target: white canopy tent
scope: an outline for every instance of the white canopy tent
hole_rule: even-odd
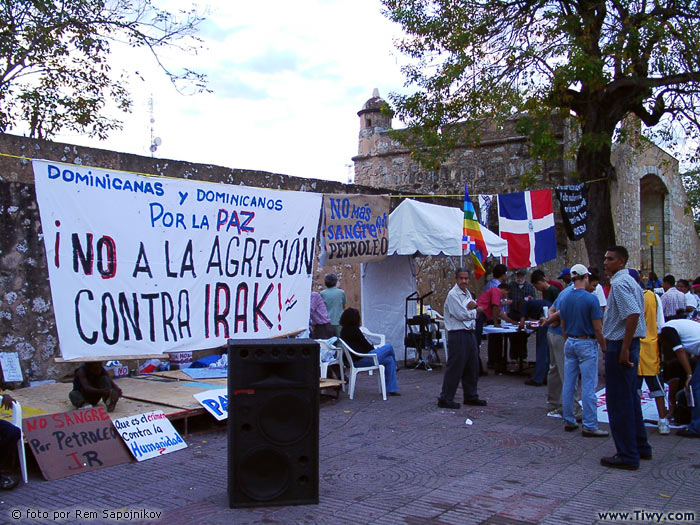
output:
[[[406,297],[416,291],[416,275],[413,255],[423,255],[462,256],[461,242],[464,215],[463,210],[406,199],[388,216],[389,244],[388,257],[382,261],[363,265],[361,284],[363,323],[370,331],[385,334],[387,342],[393,346],[398,360],[403,360],[405,352],[404,344],[405,306]],[[482,225],[481,230],[487,247],[488,255],[507,256],[507,243]]]

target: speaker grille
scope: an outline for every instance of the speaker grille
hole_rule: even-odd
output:
[[[288,488],[290,483],[291,469],[288,458],[281,453],[271,448],[263,447],[250,451],[241,458],[240,466],[237,472],[237,478],[241,491],[251,498],[257,501],[270,501],[282,495]]]
[[[258,422],[261,432],[267,439],[276,444],[285,445],[294,443],[307,436],[313,422],[312,408],[308,400],[291,393],[273,396],[260,410]]]

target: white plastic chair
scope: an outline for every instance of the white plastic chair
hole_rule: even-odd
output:
[[[386,343],[386,338],[384,334],[373,333],[363,326],[361,326],[360,330],[368,341],[376,348],[377,347],[384,346]]]
[[[22,412],[21,405],[15,400],[13,400],[12,413],[12,424],[20,429],[20,437],[18,441],[18,455],[20,464],[22,479],[26,485],[28,482],[25,449],[22,428]],[[0,402],[4,396],[0,394]]]
[[[357,374],[361,372],[368,372],[371,376],[375,370],[379,371],[378,377],[380,389],[382,394],[383,400],[387,400],[385,380],[385,366],[378,363],[378,356],[375,354],[365,354],[359,353],[351,349],[347,343],[341,339],[338,339],[341,345],[348,362],[350,375],[349,380],[349,398],[353,400]],[[354,356],[361,358],[368,357],[373,359],[374,365],[365,367],[356,367],[352,357]]]
[[[338,339],[334,337],[328,340],[316,340],[319,344],[321,349],[334,351],[336,357],[326,362],[320,361],[320,378],[328,378],[328,370],[329,366],[337,364],[340,370],[340,378],[342,382],[341,388],[344,392],[346,390],[344,368],[342,358],[342,349],[333,346],[329,343]]]

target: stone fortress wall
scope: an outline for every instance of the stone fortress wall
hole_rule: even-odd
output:
[[[479,194],[495,194],[522,191],[522,176],[536,169],[534,160],[529,155],[527,138],[517,133],[514,121],[507,121],[502,127],[488,126],[483,131],[479,145],[475,147],[459,147],[434,171],[427,171],[411,158],[410,152],[391,136],[392,119],[380,111],[384,102],[376,91],[359,112],[360,124],[358,155],[354,157],[355,181],[364,185],[389,188],[401,193],[455,195],[451,198],[444,198],[442,204],[460,207],[465,182],[473,199]],[[680,179],[677,161],[656,145],[638,140],[614,147],[613,162],[618,176],[612,183],[611,190],[617,242],[626,246],[631,254],[629,266],[649,271],[651,261],[643,232],[648,224],[660,224],[660,245],[655,251],[655,271],[660,275],[672,272],[678,277],[694,278],[700,274],[700,240],[695,231],[692,217],[686,210],[686,196]],[[559,185],[577,183],[574,177],[575,163],[567,154],[573,138],[565,121],[553,120],[555,135],[560,145],[560,157],[543,164],[533,189],[553,188]],[[554,202],[558,258],[542,266],[548,277],[556,278],[562,268],[580,262],[590,264],[583,240],[573,241],[567,239],[556,198]],[[441,310],[442,301],[452,282],[451,265],[428,257],[419,262],[419,292],[434,291],[433,305]],[[498,232],[497,214],[491,212],[488,225],[492,231]],[[592,264],[602,270],[602,261]]]
[[[328,193],[358,193],[373,194],[386,193],[386,190],[249,170],[232,169],[218,166],[160,159],[33,139],[0,133],[0,229],[0,352],[18,352],[25,380],[55,379],[72,372],[77,365],[56,363],[55,358],[60,356],[48,276],[48,272],[38,208],[34,188],[34,178],[30,159],[35,158],[107,169],[274,189]],[[320,267],[317,260],[314,269],[314,287],[318,292],[324,288],[323,279],[326,273],[335,272],[340,276],[340,285],[346,292],[349,305],[360,308],[360,266],[348,264]],[[160,349],[154,348],[154,354],[160,353]]]

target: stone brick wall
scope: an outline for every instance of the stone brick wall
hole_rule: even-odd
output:
[[[458,207],[463,206],[464,184],[468,184],[470,195],[475,199],[477,194],[495,194],[522,191],[522,177],[537,168],[529,154],[527,138],[516,133],[514,121],[507,121],[501,129],[494,126],[483,127],[479,146],[459,148],[434,171],[427,171],[411,158],[409,151],[391,137],[388,126],[366,129],[361,119],[358,153],[354,158],[356,182],[366,185],[386,187],[405,194],[426,194],[444,196],[433,199],[439,204]],[[430,298],[433,307],[441,311],[447,291],[454,284],[453,269],[460,260],[449,262],[442,258],[429,257],[417,262],[419,293],[435,292]],[[560,144],[561,158],[545,163],[533,189],[552,188],[559,185],[574,182],[570,176],[574,167],[571,161],[565,158],[564,149],[570,139],[568,128],[562,120],[555,120],[554,124],[555,134]],[[567,239],[558,208],[555,203],[556,230],[558,258],[541,266],[547,276],[557,278],[562,267],[588,261],[583,241],[572,242]],[[498,216],[494,209],[489,218],[489,229],[498,233]],[[480,293],[484,279],[471,285],[473,293]]]
[[[160,159],[32,139],[0,133],[0,297],[0,352],[18,352],[26,380],[57,378],[74,370],[75,364],[57,364],[53,358],[60,356],[46,265],[46,259],[33,182],[34,178],[30,159],[35,158],[92,166],[108,169],[267,188],[326,193],[387,193],[386,190],[256,171]],[[339,286],[346,290],[349,304],[360,308],[360,266],[346,264],[322,267],[316,264],[314,270],[314,289],[322,291],[324,275],[332,271],[340,276]]]
[[[693,217],[686,209],[687,197],[680,178],[678,161],[660,148],[645,141],[634,138],[627,143],[617,146],[612,153],[617,173],[617,179],[613,184],[613,210],[616,221],[616,235],[619,242],[627,247],[630,253],[630,265],[648,271],[650,267],[649,251],[646,245],[645,226],[650,223],[658,224],[660,229],[659,246],[655,250],[655,271],[660,276],[671,273],[678,278],[694,278],[700,275],[700,241],[694,227]]]
[[[364,108],[361,116],[358,155],[354,157],[356,182],[372,186],[382,186],[406,193],[452,195],[452,199],[445,199],[440,204],[461,206],[460,198],[467,182],[471,196],[521,191],[522,176],[537,169],[528,151],[527,139],[517,134],[513,120],[498,128],[494,126],[483,127],[481,142],[475,147],[460,147],[435,171],[427,171],[411,159],[409,151],[390,136],[391,122],[385,122],[383,127],[366,128],[362,119],[369,111]],[[646,174],[659,175],[668,194],[664,200],[663,223],[663,240],[657,260],[662,261],[664,269],[656,273],[675,272],[677,276],[695,277],[700,273],[700,240],[694,230],[692,217],[685,212],[686,197],[678,172],[678,162],[655,145],[636,140],[613,149],[613,164],[617,169],[617,179],[611,182],[611,203],[616,221],[615,225],[618,242],[627,246],[631,255],[630,266],[641,268],[643,255],[649,251],[642,243],[641,228],[662,210],[642,209],[640,194],[640,181]],[[551,188],[563,184],[574,183],[575,162],[568,153],[573,142],[572,132],[563,120],[553,120],[555,135],[560,144],[561,157],[542,165],[534,189]],[[567,240],[556,200],[554,200],[558,258],[541,266],[547,276],[556,278],[561,268],[577,263],[590,264],[584,242]],[[444,300],[444,283],[435,284],[434,276],[447,273],[440,263],[430,259],[419,265],[419,291],[424,293],[436,287],[435,300]],[[498,232],[496,213],[491,213],[489,229]],[[591,261],[592,265],[602,270],[602,261]],[[380,107],[375,100],[371,107]],[[478,292],[481,283],[473,287]],[[601,203],[588,203],[595,207]]]

